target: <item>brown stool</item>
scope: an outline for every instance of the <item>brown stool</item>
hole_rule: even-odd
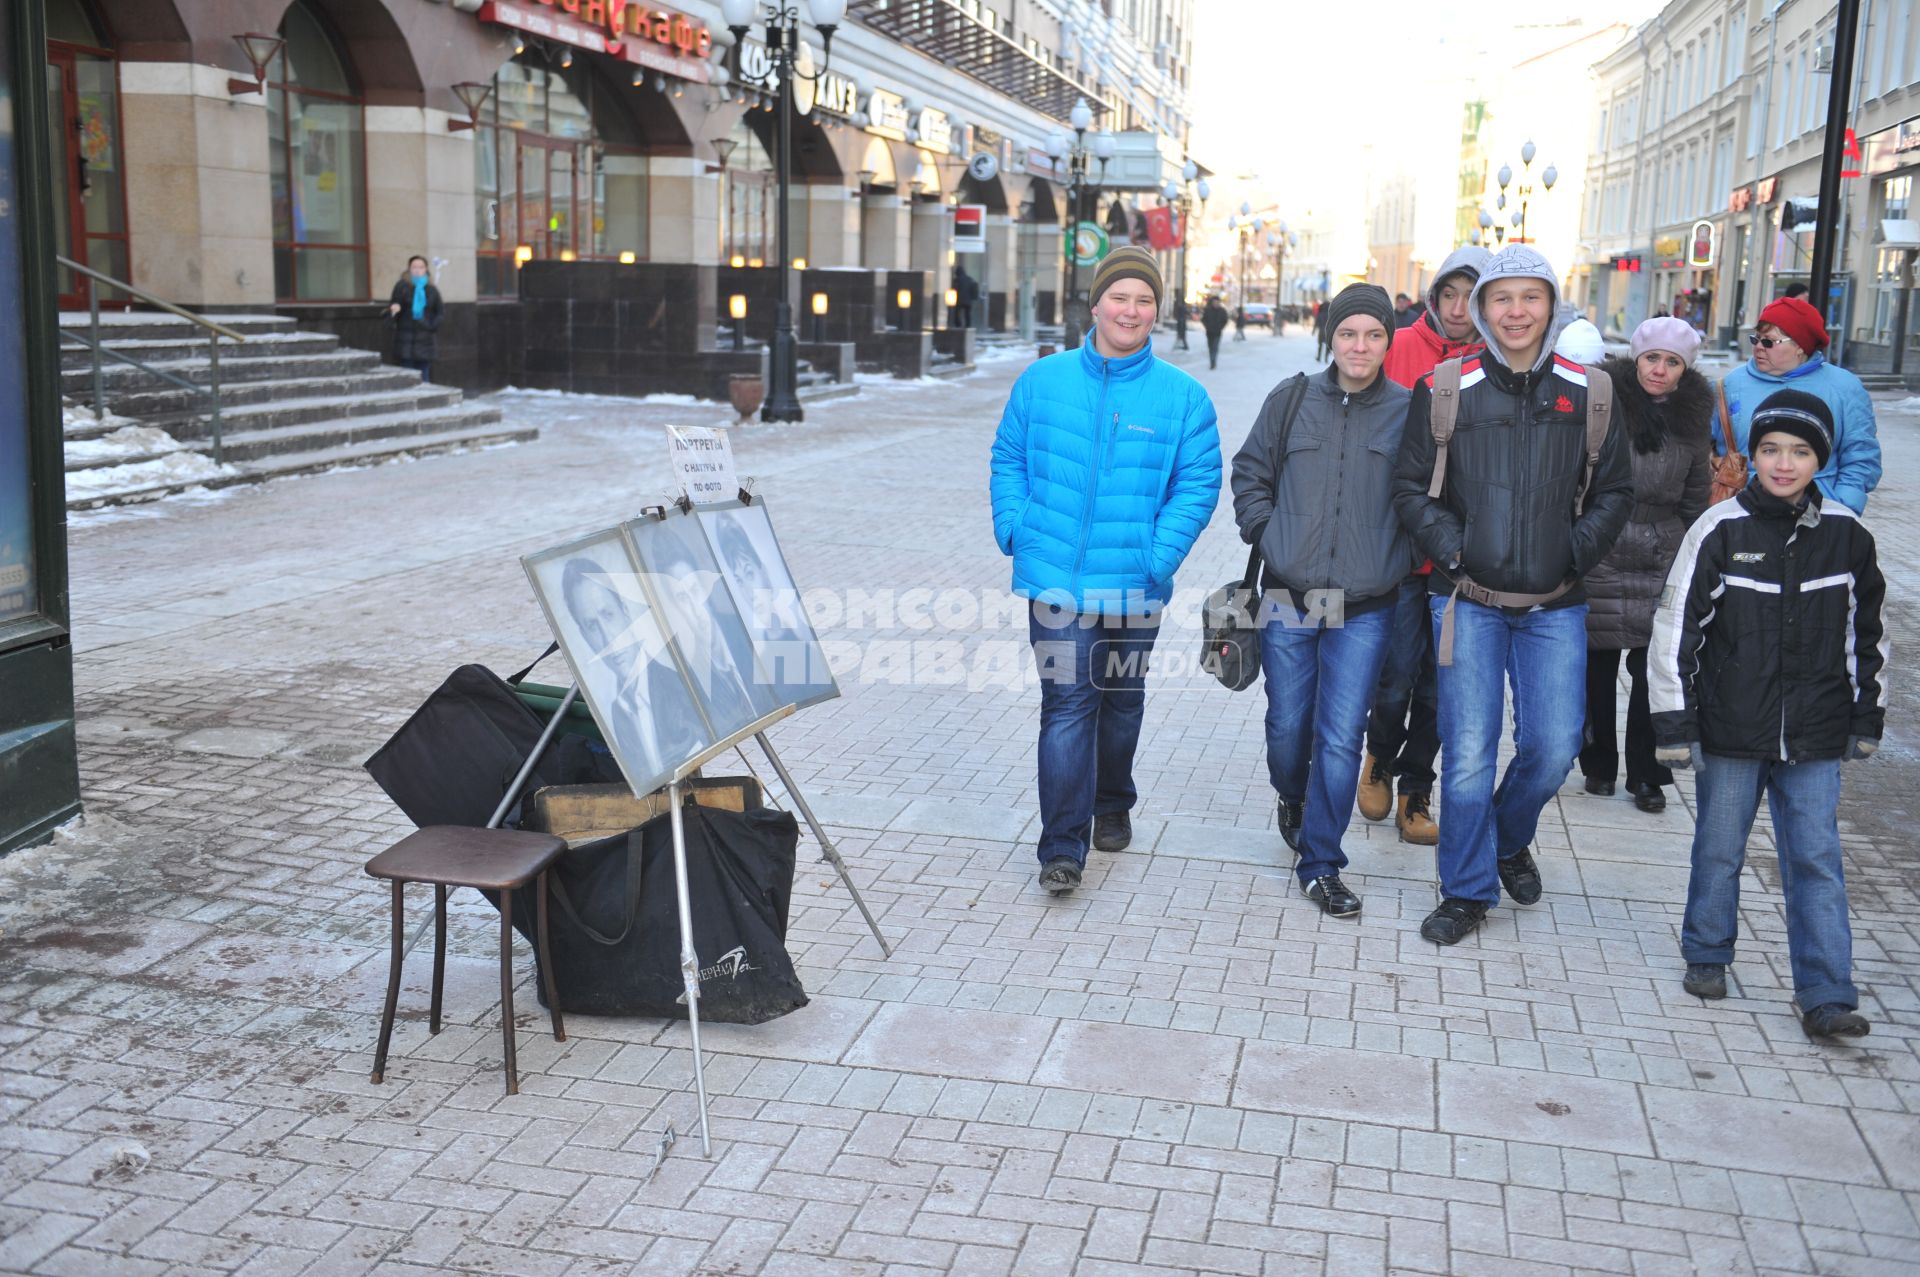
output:
[[[507,1095],[518,1094],[511,967],[513,890],[536,883],[536,948],[556,1041],[566,1041],[547,940],[548,869],[567,844],[556,836],[519,831],[457,826],[432,826],[418,830],[370,860],[365,867],[368,875],[392,880],[392,943],[389,981],[371,1081],[382,1083],[397,1003],[405,947],[403,890],[406,882],[431,882],[435,891],[435,949],[430,1011],[430,1033],[440,1032],[446,934],[446,902],[448,887],[464,886],[499,893],[502,1024]]]

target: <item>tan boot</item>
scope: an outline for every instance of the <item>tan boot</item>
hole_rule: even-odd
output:
[[[1397,823],[1401,841],[1417,845],[1428,846],[1437,845],[1439,833],[1438,825],[1431,816],[1428,797],[1401,795],[1397,801]]]
[[[1393,809],[1392,779],[1383,765],[1370,752],[1365,755],[1358,785],[1357,796],[1359,811],[1369,821],[1385,820]]]

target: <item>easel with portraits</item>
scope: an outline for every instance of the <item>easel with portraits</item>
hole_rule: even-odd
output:
[[[539,754],[578,698],[583,701],[635,796],[668,791],[683,974],[704,1150],[710,1153],[699,1014],[699,961],[693,946],[682,809],[683,785],[714,759],[755,739],[887,957],[891,950],[841,857],[767,736],[768,729],[800,709],[840,695],[775,535],[766,503],[743,489],[735,501],[695,505],[689,500],[648,508],[638,518],[524,557],[522,563],[575,680],[496,814],[496,822],[512,804]]]

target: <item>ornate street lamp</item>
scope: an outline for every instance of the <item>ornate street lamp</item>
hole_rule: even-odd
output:
[[[1523,171],[1515,193],[1521,209],[1511,220],[1518,232],[1514,242],[1531,242],[1526,234],[1528,204],[1533,191],[1530,175],[1530,167],[1538,152],[1534,143],[1530,139],[1522,145],[1520,153],[1523,164]],[[1496,176],[1501,192],[1496,206],[1504,211],[1506,207],[1506,189],[1513,180],[1513,172],[1510,165],[1504,163]],[[1545,190],[1550,191],[1558,179],[1557,167],[1549,163],[1542,175],[1541,184]]]
[[[1210,187],[1205,179],[1198,179],[1198,165],[1188,158],[1182,165],[1180,184],[1169,179],[1163,191],[1169,204],[1177,209],[1180,220],[1179,265],[1179,291],[1175,311],[1178,349],[1187,350],[1188,243],[1191,213],[1196,195],[1203,211],[1210,194]]]
[[[797,395],[797,355],[791,298],[793,259],[790,243],[790,193],[792,170],[791,122],[794,111],[794,80],[816,82],[827,74],[833,36],[845,13],[846,0],[807,0],[809,13],[823,43],[823,57],[820,69],[809,74],[798,69],[801,21],[797,4],[784,0],[763,4],[755,0],[722,0],[723,19],[735,37],[735,59],[742,58],[745,39],[757,12],[765,26],[770,78],[774,81],[777,116],[775,159],[779,202],[777,223],[779,286],[775,299],[773,331],[769,349],[768,394],[761,413],[762,422],[801,421],[805,416]],[[733,74],[742,75],[744,67],[736,64]]]
[[[1083,96],[1077,100],[1069,115],[1074,137],[1070,140],[1065,132],[1057,128],[1051,131],[1047,140],[1047,152],[1057,165],[1063,159],[1069,162],[1069,222],[1064,243],[1067,295],[1063,313],[1063,338],[1066,349],[1078,348],[1083,332],[1078,326],[1078,269],[1076,243],[1079,223],[1085,218],[1084,206],[1089,187],[1087,172],[1089,159],[1097,159],[1100,165],[1099,177],[1094,185],[1104,185],[1106,166],[1115,153],[1116,143],[1111,133],[1103,131],[1089,140],[1086,134],[1092,125],[1092,110]]]

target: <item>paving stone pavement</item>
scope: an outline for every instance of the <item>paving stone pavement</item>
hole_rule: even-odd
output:
[[[385,893],[360,866],[409,827],[358,766],[456,663],[517,667],[547,641],[517,556],[631,515],[663,482],[665,422],[717,423],[717,409],[536,395],[501,396],[504,410],[543,426],[539,443],[85,518],[71,532],[85,824],[0,863],[0,1271],[38,1274],[609,1273],[872,1277],[924,1274],[1910,1274],[1920,1270],[1920,974],[1909,807],[1919,733],[1908,715],[1876,762],[1850,770],[1845,820],[1860,980],[1875,1030],[1859,1047],[1811,1046],[1790,1017],[1778,880],[1763,824],[1750,860],[1735,997],[1706,1006],[1677,986],[1691,788],[1660,817],[1567,788],[1541,825],[1547,896],[1444,952],[1414,934],[1433,897],[1430,855],[1357,818],[1347,844],[1367,910],[1358,922],[1325,920],[1290,887],[1260,759],[1259,693],[1234,696],[1171,669],[1196,636],[1169,623],[1140,751],[1139,841],[1093,861],[1084,891],[1055,901],[1033,884],[1035,692],[985,510],[986,449],[1016,361],[954,383],[871,384],[795,426],[745,428],[736,444],[817,607],[846,694],[774,729],[896,949],[884,960],[830,872],[803,858],[789,943],[813,1003],[768,1026],[707,1028],[714,1155],[698,1155],[684,1024],[569,1016],[567,1043],[552,1042],[518,953],[521,1095],[501,1096],[494,916],[482,900],[455,896],[444,1032],[426,1034],[424,957],[411,963],[385,1085],[367,1081],[386,971]],[[1885,403],[1888,482],[1872,505],[1902,624],[1920,545],[1920,416]],[[1311,355],[1306,339],[1253,336],[1210,373],[1230,454],[1267,388]],[[1224,507],[1180,577],[1198,593],[1235,574],[1243,556]]]

